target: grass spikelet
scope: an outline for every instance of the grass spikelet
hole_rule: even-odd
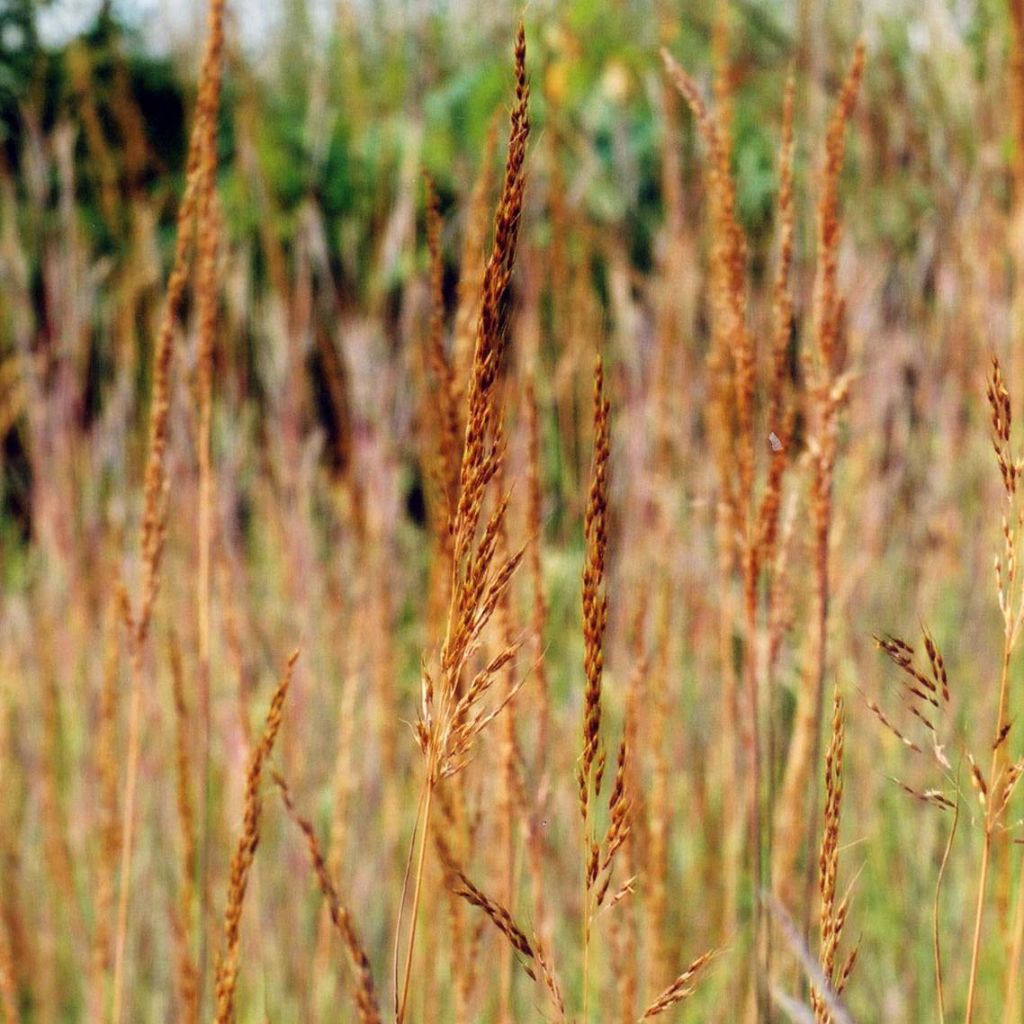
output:
[[[215,1024],[230,1024],[234,1019],[234,1003],[240,955],[240,926],[249,876],[259,842],[262,801],[260,790],[264,765],[272,752],[282,719],[284,705],[299,652],[295,650],[289,658],[285,670],[271,698],[262,734],[251,753],[246,773],[242,828],[230,867],[224,923],[223,945],[218,960],[215,985]]]
[[[439,833],[435,833],[434,842],[444,871],[446,884],[452,894],[481,909],[501,933],[505,935],[512,947],[526,959],[522,966],[531,979],[537,980],[531,963],[535,957],[534,948],[524,931],[518,926],[509,910],[499,901],[486,896],[469,878],[454,854],[445,837]]]
[[[304,835],[312,866],[331,919],[347,952],[356,981],[354,999],[361,1024],[379,1024],[381,1017],[370,962],[349,911],[341,901],[330,875],[312,824],[298,813],[285,779],[275,771],[272,775],[278,788],[288,815]]]
[[[455,316],[452,361],[456,377],[455,386],[467,376],[473,352],[476,325],[479,314],[487,256],[485,246],[491,213],[491,192],[494,180],[494,159],[497,146],[499,120],[496,115],[490,123],[480,161],[479,169],[469,200],[459,264],[461,269],[457,290],[457,306]]]
[[[550,997],[555,1013],[555,1020],[563,1023],[566,1019],[566,1014],[564,1000],[558,980],[543,942],[539,938],[535,938],[534,943],[535,958],[541,972],[541,979]]]
[[[584,697],[582,748],[578,771],[579,803],[582,821],[584,891],[582,923],[582,937],[584,970],[583,1019],[588,1020],[589,1000],[589,962],[592,918],[594,911],[594,889],[599,870],[599,847],[595,840],[590,796],[599,796],[605,756],[601,743],[601,690],[604,661],[604,635],[607,623],[607,595],[604,588],[608,534],[608,464],[610,456],[610,404],[604,396],[603,363],[599,357],[595,365],[593,401],[594,445],[589,493],[584,522],[585,548],[582,589],[585,688]]]
[[[528,104],[529,92],[525,69],[525,34],[521,25],[515,44],[516,99],[511,113],[509,142],[504,182],[496,214],[492,251],[485,268],[481,288],[482,296],[467,401],[466,433],[459,477],[459,495],[453,526],[456,562],[460,562],[466,553],[478,526],[484,490],[496,471],[501,449],[497,443],[498,409],[494,393],[507,339],[500,321],[500,305],[509,285],[517,247],[525,184],[525,153],[529,127]]]
[[[837,360],[841,324],[842,304],[838,290],[838,257],[841,234],[841,222],[839,214],[839,181],[844,163],[846,129],[852,115],[864,70],[866,50],[862,40],[857,45],[836,106],[827,130],[821,192],[818,205],[818,261],[814,311],[815,337],[820,365],[832,383],[840,369]]]
[[[825,787],[824,826],[818,861],[818,890],[821,903],[819,921],[820,948],[819,961],[824,976],[837,996],[841,996],[855,962],[857,951],[856,946],[837,970],[836,958],[847,916],[849,894],[836,902],[839,864],[839,831],[841,820],[843,789],[844,723],[844,701],[837,688],[833,698],[833,711],[830,740],[825,759]],[[816,1024],[832,1024],[833,1019],[823,994],[813,989],[812,998]]]
[[[465,874],[460,872],[455,883],[453,893],[482,910],[518,953],[528,961],[534,958],[533,947],[524,932],[515,922],[509,911],[499,902],[488,897],[471,882]],[[535,972],[528,962],[522,962],[523,968],[531,979],[535,979]]]
[[[584,696],[583,745],[580,767],[580,795],[581,811],[586,821],[591,780],[599,750],[601,718],[601,682],[603,670],[603,645],[607,619],[607,596],[604,590],[604,580],[608,533],[607,517],[608,467],[610,452],[609,423],[610,403],[604,398],[603,381],[603,366],[599,358],[594,371],[594,449],[590,486],[584,525],[586,548],[582,588],[585,687]],[[599,792],[600,782],[595,778],[593,788]]]
[[[642,1022],[659,1016],[690,996],[694,992],[698,977],[717,954],[716,951],[708,951],[697,957],[648,1007],[638,1020]]]
[[[955,810],[956,805],[939,790],[934,789],[922,790],[916,789],[897,778],[890,779],[901,789],[910,796],[924,803],[930,804],[944,810]]]
[[[607,874],[598,891],[596,902],[598,908],[602,905],[611,880],[611,871],[616,855],[630,835],[632,803],[627,793],[626,784],[629,748],[627,736],[623,736],[620,743],[612,791],[609,798],[609,825],[601,845],[603,850],[599,871]]]
[[[903,687],[901,692],[903,710],[923,726],[935,760],[942,771],[949,771],[951,767],[943,744],[940,740],[940,729],[945,730],[949,728],[948,716],[950,697],[948,678],[943,657],[932,635],[922,626],[922,632],[930,675],[926,675],[915,662],[915,649],[903,639],[890,635],[874,637],[877,646],[900,671]],[[923,753],[923,747],[915,742],[883,712],[874,701],[867,700],[868,707],[884,727],[915,753]],[[918,795],[911,787],[911,795]]]

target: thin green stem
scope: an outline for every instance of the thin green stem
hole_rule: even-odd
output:
[[[396,1017],[396,1024],[404,1023],[418,921],[418,910],[422,888],[422,882],[425,860],[426,847],[429,831],[433,786],[432,778],[433,772],[432,766],[428,766],[428,775],[426,780],[422,826],[411,913],[410,934],[404,969],[404,977]]]
[[[583,836],[583,901],[582,924],[583,958],[583,1024],[589,1024],[589,982],[590,912],[590,890],[588,882],[588,867],[590,855],[590,832],[589,813],[585,807],[584,813]]]
[[[987,878],[994,830],[998,811],[995,796],[996,776],[1000,763],[1001,743],[994,744],[989,780],[991,798],[986,807],[984,842],[978,889],[966,1011],[964,1024],[972,1024],[976,993]],[[1012,633],[1007,616],[1007,627],[1004,633],[1004,648],[995,736],[999,738],[1006,716],[1008,673],[1012,642]]]
[[[954,811],[954,819],[946,845],[940,866],[936,882],[933,909],[933,949],[935,964],[939,1024],[945,1024],[945,1010],[941,955],[939,918],[940,914],[939,897],[959,819],[960,807],[960,801],[958,798]]]
[[[1020,1019],[1021,992],[1020,987],[1020,968],[1022,952],[1024,948],[1024,873],[1018,882],[1018,891],[1014,914],[1013,935],[1005,992],[1004,1024],[1012,1024]]]
[[[984,900],[991,846],[991,835],[986,826],[976,910],[967,1002],[965,1017],[965,1024],[972,1024],[977,984],[977,976],[984,907]]]
[[[125,963],[131,882],[137,782],[141,744],[140,739],[142,708],[142,641],[137,629],[133,641],[131,664],[131,695],[129,715],[127,765],[121,836],[120,886],[116,922],[113,990],[111,1020],[112,1024],[120,1024],[122,1017],[126,967]]]

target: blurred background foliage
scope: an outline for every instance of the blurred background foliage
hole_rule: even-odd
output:
[[[396,314],[403,287],[424,268],[424,246],[403,244],[391,217],[421,166],[436,181],[444,215],[453,214],[470,190],[490,128],[506,103],[506,48],[519,8],[472,3],[342,4],[329,9],[306,0],[283,0],[276,19],[256,39],[233,33],[220,126],[220,193],[229,241],[252,252],[254,293],[266,282],[267,232],[289,261],[308,203],[317,208],[336,294],[353,309],[369,298]],[[814,202],[809,141],[820,137],[827,97],[835,93],[843,54],[862,33],[869,41],[872,65],[844,176],[855,208],[848,229],[883,257],[891,283],[886,292],[897,306],[929,290],[929,260],[978,165],[997,169],[984,179],[1008,207],[1009,124],[992,123],[998,111],[984,101],[999,91],[988,70],[1004,60],[1007,15],[1000,0],[800,3],[737,1],[730,59],[734,90],[733,153],[740,216],[750,238],[755,282],[769,264],[782,86],[789,67],[798,74],[798,191]],[[531,61],[536,177],[559,187],[575,221],[620,236],[636,272],[649,272],[664,211],[661,159],[664,129],[656,53],[665,44],[710,89],[713,7],[694,0],[570,0],[526,8]],[[131,3],[102,3],[81,35],[44,42],[35,24],[52,3],[3,0],[0,11],[0,158],[21,190],[27,123],[45,138],[59,121],[73,124],[80,168],[74,187],[87,249],[115,260],[131,257],[116,235],[121,225],[103,213],[103,189],[147,196],[157,212],[164,266],[173,243],[173,220],[184,177],[185,126],[194,100],[195,33],[160,39],[159,17],[139,21]],[[701,217],[700,155],[690,119],[678,117],[687,215]],[[540,245],[551,240],[550,206],[533,199],[528,230]],[[809,205],[801,222],[801,252],[809,253],[813,220]],[[43,206],[56,211],[60,190],[51,178]],[[458,246],[448,245],[449,277],[454,278]],[[26,219],[44,216],[38,205],[23,204]],[[236,26],[248,18],[244,4],[231,13]],[[595,252],[595,279],[603,275],[602,253]]]
[[[374,239],[391,204],[403,156],[413,144],[448,206],[467,189],[491,122],[505,101],[507,39],[517,12],[497,5],[482,16],[476,4],[382,4],[356,10],[343,3],[326,36],[318,35],[304,0],[285,0],[273,40],[261,39],[256,56],[235,49],[230,59],[221,127],[221,187],[229,229],[236,238],[255,233],[258,216],[237,160],[237,119],[248,112],[253,145],[269,195],[272,229],[286,247],[294,238],[303,201],[313,197],[323,212],[332,254],[345,254],[335,269],[356,294],[368,287]],[[548,133],[564,141],[558,155],[571,196],[596,224],[625,232],[637,267],[649,266],[653,234],[662,217],[659,159],[663,125],[657,106],[657,48],[665,44],[709,86],[712,7],[699,2],[570,0],[556,6],[527,9],[537,146]],[[873,58],[863,123],[879,136],[868,157],[877,161],[866,213],[851,226],[891,245],[894,257],[915,252],[921,226],[957,178],[957,162],[982,158],[973,94],[981,88],[998,39],[1005,38],[1005,12],[998,0],[930,3],[841,3],[826,5],[817,48],[827,54],[847,52],[858,33],[868,33]],[[186,113],[194,100],[194,50],[158,55],[144,28],[130,22],[117,3],[104,3],[81,37],[45,45],[35,27],[37,6],[32,0],[4,0],[0,10],[0,117],[4,160],[17,167],[22,115],[35,117],[45,132],[60,117],[81,118],[67,55],[87,63],[93,105],[118,159],[125,155],[118,139],[117,91],[125,87],[137,101],[145,132],[145,174],[123,187],[181,191]],[[820,78],[810,82],[808,109],[834,91],[840,64],[806,70],[792,4],[746,1],[733,4],[739,26],[733,60],[735,99],[733,157],[742,222],[759,247],[770,235],[781,87],[791,63]],[[97,245],[105,242],[96,175],[79,182],[79,198]],[[686,175],[699,176],[690,123],[684,124]],[[856,181],[861,143],[854,139],[846,178]],[[173,215],[174,197],[168,194],[162,208],[166,225]],[[399,285],[414,268],[393,266]],[[77,146],[87,147],[86,132],[79,131]]]

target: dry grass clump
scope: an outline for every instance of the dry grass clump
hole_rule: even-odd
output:
[[[115,941],[112,1019],[118,1024],[122,1018],[127,936],[141,736],[143,665],[149,628],[159,585],[161,561],[165,543],[169,483],[165,462],[171,394],[171,365],[175,329],[188,280],[188,255],[193,235],[193,216],[200,214],[200,245],[209,262],[215,249],[215,237],[209,223],[215,165],[214,134],[218,110],[224,33],[222,0],[213,0],[209,8],[206,46],[200,76],[199,100],[188,152],[185,193],[178,213],[175,249],[162,318],[155,342],[143,508],[140,538],[141,584],[137,606],[130,613],[132,684],[129,715],[127,761],[121,847],[121,865]],[[199,300],[204,312],[204,338],[212,338],[214,299],[211,292]],[[200,270],[208,273],[212,268],[204,263]]]
[[[844,160],[846,131],[857,98],[865,62],[865,47],[861,41],[856,48],[827,131],[821,187],[817,208],[817,258],[813,306],[813,355],[806,360],[810,424],[809,448],[811,460],[810,502],[814,543],[814,608],[811,631],[812,652],[799,701],[784,776],[777,803],[775,884],[777,892],[790,893],[801,828],[799,817],[795,812],[818,754],[827,667],[831,581],[832,492],[838,447],[840,414],[848,398],[850,375],[844,371],[844,347],[840,345],[844,304],[838,290],[838,248],[841,232],[839,212],[839,180]]]
[[[897,50],[878,11],[862,27],[880,50],[868,83],[863,43],[841,68],[815,4],[775,32],[773,14],[724,7],[705,25],[622,4],[594,14],[581,0],[514,32],[509,97],[491,112],[491,20],[407,9],[400,19],[340,4],[327,42],[295,16],[266,47],[280,56],[287,87],[231,42],[230,6],[210,0],[201,69],[193,90],[169,61],[143,62],[121,36],[86,36],[41,64],[13,106],[0,94],[0,974],[0,1021],[325,1020],[346,1004],[361,1022],[649,1021],[1020,1021],[1024,932],[1017,648],[1024,623],[1022,469],[1011,398],[1021,374],[1019,248],[992,245],[1021,219],[1024,152],[1006,133],[1023,110],[1021,3],[1009,7],[1009,36],[928,23],[929,46]],[[986,391],[999,485],[977,436],[981,339],[998,349]],[[916,593],[930,626],[868,642],[873,625],[912,609]],[[154,118],[195,95],[179,155]],[[260,728],[253,698],[296,642],[306,670],[287,660]],[[995,527],[996,621],[974,570],[992,563],[981,518]],[[841,694],[856,685],[867,712],[848,715]],[[940,813],[904,815],[905,796]],[[264,806],[268,773],[282,798]]]
[[[525,154],[529,128],[525,32],[520,25],[515,46],[515,102],[511,114],[505,175],[495,218],[492,250],[483,274],[478,325],[468,388],[465,434],[458,475],[457,496],[452,496],[448,527],[451,538],[451,579],[448,611],[436,682],[429,667],[424,667],[420,713],[415,733],[424,761],[424,782],[416,824],[420,833],[403,980],[399,988],[396,946],[396,1017],[403,1021],[411,972],[434,789],[443,781],[457,775],[467,764],[474,741],[515,696],[518,685],[506,691],[495,705],[488,708],[481,703],[516,654],[519,642],[506,645],[466,682],[464,675],[481,646],[484,631],[522,559],[522,550],[505,555],[495,564],[509,497],[498,494],[482,532],[479,528],[489,487],[499,474],[504,458],[498,379],[506,346],[506,334],[500,319],[502,302],[509,285],[516,252],[525,185]]]
[[[505,179],[496,216],[493,249],[484,274],[483,296],[468,394],[465,436],[458,478],[458,497],[452,507],[448,529],[452,537],[451,597],[445,635],[440,654],[440,676],[436,684],[429,671],[425,671],[417,738],[427,766],[427,792],[441,780],[457,773],[464,765],[475,736],[497,715],[499,708],[482,715],[478,704],[515,651],[506,648],[462,690],[463,669],[479,648],[481,636],[523,555],[519,551],[494,567],[500,530],[508,505],[508,496],[499,496],[481,534],[477,535],[488,486],[499,472],[504,453],[497,392],[498,376],[506,341],[498,311],[510,279],[515,253],[525,182],[524,167],[525,147],[529,129],[524,34],[521,27],[516,45],[516,104],[512,109]]]
[[[846,399],[849,377],[844,375],[839,342],[843,318],[837,283],[839,239],[838,184],[844,156],[845,136],[863,71],[865,49],[858,44],[827,133],[818,210],[818,257],[812,323],[814,355],[805,359],[806,395],[794,396],[789,377],[789,353],[794,314],[789,282],[794,248],[793,163],[794,84],[791,77],[785,88],[779,161],[778,258],[772,292],[773,321],[766,379],[759,383],[757,337],[748,324],[747,243],[737,218],[729,122],[729,73],[723,57],[727,39],[723,20],[719,33],[715,115],[709,111],[696,84],[665,50],[661,53],[670,78],[692,111],[705,147],[713,247],[709,256],[711,336],[707,367],[712,390],[707,416],[718,481],[717,536],[719,547],[719,644],[722,679],[724,746],[723,791],[728,794],[726,863],[725,928],[733,931],[738,925],[738,885],[744,853],[753,890],[753,926],[758,965],[751,975],[759,1019],[770,1013],[766,980],[771,975],[770,946],[759,895],[767,886],[790,905],[796,900],[795,873],[800,851],[809,841],[801,812],[811,767],[816,760],[827,653],[832,482],[838,443],[838,417]],[[778,793],[774,782],[778,713],[772,675],[785,629],[785,552],[778,547],[778,533],[785,475],[799,404],[809,421],[810,505],[813,525],[816,607],[811,635],[814,643],[791,734],[783,744],[786,765]],[[732,643],[738,614],[732,594],[737,576],[742,589],[743,695],[737,690]],[[763,390],[768,461],[759,478],[755,442],[759,392]]]

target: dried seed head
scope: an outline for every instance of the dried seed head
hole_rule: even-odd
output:
[[[282,719],[284,705],[299,652],[295,650],[289,658],[284,672],[271,700],[261,737],[251,754],[246,776],[242,830],[230,867],[227,905],[225,910],[223,951],[219,959],[215,983],[215,1024],[229,1024],[234,1018],[234,999],[239,965],[241,917],[250,873],[259,841],[262,799],[260,790],[263,768],[273,749]]]
[[[315,876],[326,904],[331,921],[341,937],[355,977],[355,989],[353,994],[361,1024],[380,1024],[381,1016],[370,962],[350,912],[342,902],[332,880],[312,823],[297,812],[289,787],[283,777],[274,771],[273,777],[281,795],[287,814],[303,834]]]
[[[983,774],[972,755],[968,752],[968,758],[971,771],[972,783],[978,793],[979,801],[983,807],[987,805],[988,787]]]
[[[608,537],[608,468],[610,453],[610,404],[604,396],[603,364],[598,357],[594,373],[594,449],[590,487],[584,525],[586,547],[582,586],[585,686],[584,701],[583,750],[581,760],[581,809],[585,817],[588,798],[586,791],[593,777],[596,792],[599,787],[605,761],[599,754],[601,715],[601,687],[604,657],[603,647],[607,616],[607,599],[604,582]]]
[[[641,1017],[641,1021],[649,1020],[663,1013],[692,994],[695,988],[696,979],[717,954],[716,950],[711,950],[698,956],[654,1001],[644,1012]]]

